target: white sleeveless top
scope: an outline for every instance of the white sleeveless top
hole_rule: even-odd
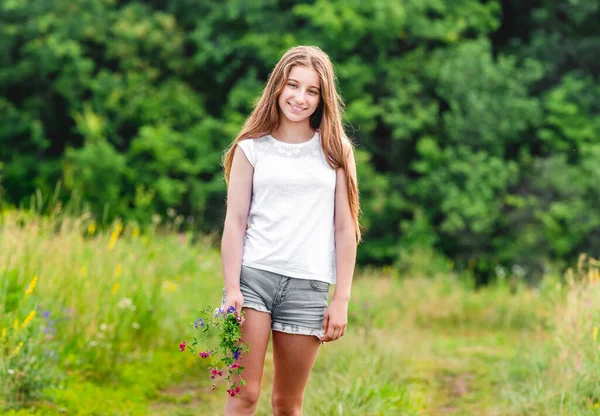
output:
[[[251,267],[295,278],[312,279],[334,284],[336,278],[335,265],[334,214],[336,172],[327,163],[321,144],[320,136],[317,131],[310,141],[297,144],[290,144],[279,141],[269,135],[256,139],[247,139],[238,143],[254,169],[252,196],[248,218],[248,226],[245,236],[242,264]]]

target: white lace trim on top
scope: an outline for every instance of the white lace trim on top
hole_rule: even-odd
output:
[[[319,156],[321,144],[317,132],[309,141],[299,143],[288,143],[282,142],[269,135],[263,137],[255,140],[256,151],[265,154],[277,154],[282,156],[286,156],[302,158],[310,156],[311,157],[317,157]]]

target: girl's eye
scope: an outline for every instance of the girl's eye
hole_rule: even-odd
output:
[[[316,91],[312,90],[310,92],[311,95],[315,95],[318,93]]]
[[[297,86],[293,83],[288,83],[288,87],[289,86],[293,88]]]

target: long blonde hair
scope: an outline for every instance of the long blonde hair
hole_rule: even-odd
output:
[[[355,226],[357,242],[361,240],[361,234],[359,220],[360,209],[358,188],[356,182],[350,174],[347,164],[347,154],[345,147],[353,153],[353,145],[344,132],[342,123],[343,101],[337,90],[336,78],[332,64],[328,56],[320,48],[313,46],[297,46],[288,50],[279,61],[269,76],[267,83],[251,114],[246,120],[239,134],[225,152],[223,158],[223,163],[225,180],[228,185],[234,153],[237,145],[241,140],[258,138],[271,133],[278,128],[280,121],[280,114],[278,104],[278,97],[283,90],[290,72],[293,66],[301,66],[314,69],[318,73],[321,85],[320,102],[318,107],[310,117],[310,124],[313,129],[319,129],[323,150],[331,169],[343,168],[345,172],[351,211]]]

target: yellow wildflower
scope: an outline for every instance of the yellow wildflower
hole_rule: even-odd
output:
[[[595,343],[597,338],[598,332],[598,326],[595,326],[593,329],[593,340]]]
[[[23,322],[21,327],[24,329],[31,321],[35,317],[36,313],[36,311],[34,310],[29,313],[29,314],[25,319]]]
[[[112,250],[116,244],[117,240],[119,236],[123,230],[123,226],[121,223],[117,223],[114,230],[111,233],[110,239],[108,247],[109,250]]]
[[[19,327],[19,320],[17,319],[15,319],[13,324],[13,328],[16,329],[20,328]]]
[[[139,226],[138,228],[137,226],[133,228],[132,232],[132,236],[134,239],[138,237],[140,233],[140,231]]]
[[[114,273],[114,277],[117,278],[121,275],[123,267],[121,264],[119,264],[116,269]]]
[[[174,292],[178,290],[178,285],[175,283],[171,281],[165,281],[163,284],[163,290],[170,293]]]
[[[88,227],[87,231],[89,235],[93,235],[95,233],[96,229],[96,225],[94,221],[92,221],[88,226]]]
[[[1,338],[7,337],[6,336],[7,332],[7,328],[3,328],[2,333],[0,337]]]
[[[83,277],[87,277],[88,273],[87,268],[86,266],[82,266],[80,272],[81,270],[81,274]]]
[[[37,284],[38,280],[38,276],[37,275],[33,277],[33,278],[27,289],[26,288],[25,296],[27,296],[31,295]]]
[[[111,235],[110,240],[108,245],[108,249],[111,250],[115,247],[117,240],[118,236],[117,234],[113,232]]]
[[[119,284],[117,281],[113,286],[111,290],[111,294],[114,295],[117,291],[119,288]]]
[[[14,356],[18,355],[21,349],[24,344],[23,342],[20,342],[17,347],[16,346],[13,352],[13,356]]]

